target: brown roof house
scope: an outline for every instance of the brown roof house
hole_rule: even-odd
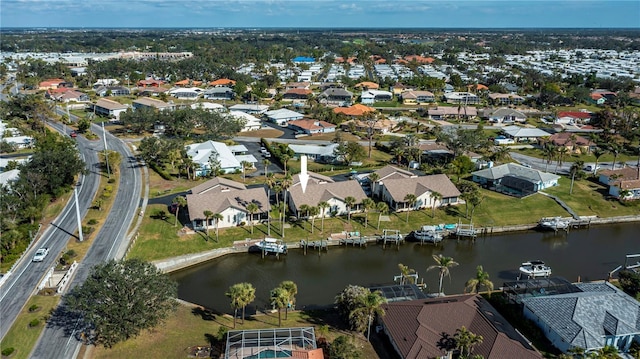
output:
[[[371,174],[369,174],[367,178],[368,178],[371,185],[372,193],[374,197],[380,197],[382,190],[382,182],[388,180],[396,179],[415,178],[417,177],[417,175],[409,171],[402,169],[389,165],[379,169]],[[375,181],[372,181],[372,175],[376,178]]]
[[[334,213],[338,215],[343,215],[347,213],[347,207],[345,201],[345,197],[352,197],[356,199],[356,205],[348,210],[352,213],[360,210],[360,204],[367,196],[358,181],[351,180],[338,182],[334,182],[331,178],[308,171],[309,179],[304,192],[301,187],[300,178],[298,174],[293,177],[293,183],[288,190],[289,198],[289,206],[292,212],[297,216],[299,215],[299,208],[305,204],[309,206],[316,206],[321,202],[326,202],[330,205],[325,214]],[[319,216],[324,215],[320,212]]]
[[[457,329],[464,327],[474,334],[482,336],[482,342],[472,347],[471,354],[481,356],[486,359],[502,359],[506,358],[529,359],[539,359],[543,358],[514,327],[484,299],[478,295],[472,294],[389,303],[382,306],[386,314],[381,318],[382,330],[389,338],[392,346],[401,359],[452,358],[457,351],[453,339]]]
[[[215,178],[190,189],[191,193],[186,195],[188,213],[194,229],[201,230],[208,228],[223,228],[237,226],[267,218],[270,206],[265,187],[260,187],[247,189],[243,184],[225,179]],[[211,218],[207,219],[204,214],[206,210],[223,215],[219,222]],[[254,213],[249,213],[247,206],[251,203],[255,203],[259,209]]]
[[[378,181],[378,185],[382,187],[380,191],[382,200],[388,203],[390,208],[396,211],[401,211],[414,210],[427,207],[438,207],[447,204],[457,204],[459,201],[460,192],[445,174],[436,174],[438,175],[423,176],[407,178],[391,179]],[[405,199],[408,194],[412,194],[416,196],[416,202],[411,208]]]
[[[556,146],[565,148],[570,152],[579,154],[584,153],[590,153],[596,146],[596,144],[588,139],[574,133],[564,132],[553,134],[549,137],[549,141]]]
[[[630,167],[623,167],[625,168],[610,170],[603,170],[599,172],[599,182],[609,185],[609,194],[617,198],[625,200],[636,200],[640,199],[640,167],[636,168]]]
[[[288,121],[288,126],[295,130],[297,130],[309,135],[325,133],[330,133],[335,132],[336,125],[321,120],[307,119],[302,119],[298,120]]]

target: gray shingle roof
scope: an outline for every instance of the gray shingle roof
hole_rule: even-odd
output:
[[[224,190],[242,190],[247,189],[245,185],[241,183],[220,177],[216,177],[190,189],[191,194],[202,194],[209,191],[216,192],[220,192]]]
[[[456,197],[460,196],[460,192],[445,174],[436,174],[438,175],[423,176],[411,178],[389,179],[383,181],[383,184],[389,193],[396,202],[403,202],[406,195],[410,193],[419,196],[427,192],[437,192],[441,194],[443,198]]]
[[[360,185],[357,181],[349,180],[351,181],[331,182],[317,184],[310,180],[304,193],[303,193],[300,185],[292,186],[289,191],[292,202],[296,208],[300,208],[301,205],[306,204],[310,206],[317,206],[317,204],[323,201],[327,201],[333,198],[343,201],[346,197],[350,196],[356,198],[356,203],[360,203],[363,199],[367,198],[367,196]]]
[[[214,213],[220,213],[226,209],[231,207],[239,209],[246,212],[246,207],[249,203],[253,202],[257,204],[259,208],[258,213],[263,213],[270,210],[270,205],[267,196],[266,189],[261,187],[242,190],[233,190],[217,192],[215,191],[206,192],[203,194],[187,194],[187,204],[190,220],[200,219],[204,219],[204,211],[208,210]]]
[[[489,179],[494,180],[510,175],[528,179],[536,183],[542,182],[546,182],[559,179],[560,176],[526,167],[513,163],[508,163],[502,165],[483,169],[478,171],[472,172],[472,175]]]
[[[545,323],[565,341],[573,346],[577,346],[588,349],[603,347],[605,343],[604,336],[608,333],[615,335],[635,334],[640,332],[640,303],[608,283],[604,282],[596,283],[580,283],[575,285],[585,292],[570,293],[540,297],[531,297],[523,300],[524,305]]]

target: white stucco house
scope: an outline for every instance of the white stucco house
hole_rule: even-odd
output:
[[[191,157],[192,161],[200,165],[196,172],[196,176],[203,176],[207,175],[216,167],[225,173],[233,173],[242,169],[241,163],[232,152],[226,144],[220,142],[210,141],[199,143],[197,143],[185,146],[188,156]]]
[[[285,108],[282,108],[277,110],[267,111],[265,114],[269,121],[275,123],[280,126],[287,126],[288,122],[303,119],[304,115],[295,111],[290,110]]]

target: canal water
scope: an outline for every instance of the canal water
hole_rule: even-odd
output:
[[[432,254],[441,254],[452,257],[460,265],[450,269],[450,278],[445,277],[442,290],[447,294],[463,293],[465,281],[475,275],[476,266],[482,265],[497,288],[517,277],[521,262],[532,260],[543,260],[552,268],[553,276],[560,276],[572,281],[605,279],[610,271],[624,263],[626,254],[640,253],[640,223],[593,227],[555,234],[539,232],[516,233],[479,237],[476,241],[448,239],[437,245],[406,242],[398,247],[389,245],[385,250],[379,245],[370,243],[366,248],[333,246],[320,254],[310,250],[305,257],[302,250],[290,250],[288,254],[277,259],[273,256],[261,258],[260,254],[248,253],[229,255],[171,274],[172,278],[179,283],[179,298],[201,305],[218,312],[231,313],[229,299],[223,294],[232,284],[249,281],[256,289],[256,300],[249,310],[268,308],[269,291],[284,280],[292,280],[298,285],[297,308],[323,306],[333,303],[335,296],[345,287],[350,284],[366,286],[392,283],[394,276],[399,274],[398,264],[402,263],[416,270],[420,278],[427,286],[427,292],[437,292],[438,280],[438,269],[427,271],[428,267],[435,264]]]

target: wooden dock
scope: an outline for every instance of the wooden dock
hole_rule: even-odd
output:
[[[303,250],[304,255],[306,255],[309,248],[313,249],[313,250],[317,249],[318,250],[318,254],[322,251],[328,251],[328,249],[329,245],[327,240],[311,241],[301,240],[300,242],[300,246]]]
[[[387,243],[394,244],[398,246],[404,242],[404,237],[400,232],[399,230],[388,229],[384,229],[383,234],[379,236],[377,241],[382,242],[383,244],[383,248],[385,248]]]
[[[459,223],[455,231],[455,235],[456,235],[458,239],[463,238],[469,238],[474,239],[476,238],[478,234],[478,230],[474,227],[472,223],[468,224],[465,224]]]

